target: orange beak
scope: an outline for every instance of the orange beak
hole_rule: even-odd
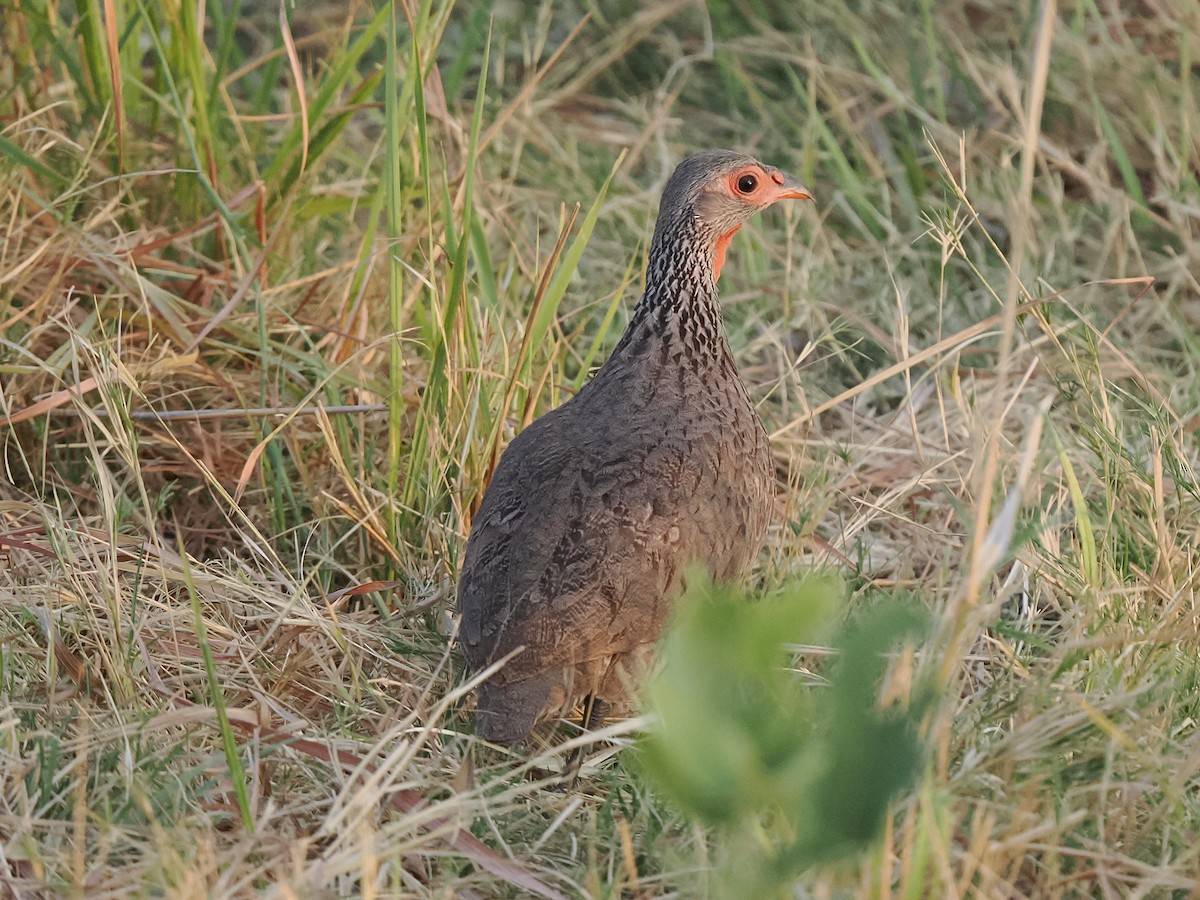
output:
[[[792,176],[777,170],[772,170],[770,174],[778,188],[774,200],[786,199],[813,200],[813,194],[799,180]]]

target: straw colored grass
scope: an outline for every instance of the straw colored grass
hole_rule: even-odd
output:
[[[657,797],[624,750],[641,723],[614,724],[605,743],[565,729],[527,756],[481,746],[469,733],[470,686],[451,642],[455,574],[472,513],[499,451],[520,427],[573,392],[614,343],[637,294],[658,191],[681,154],[710,145],[743,148],[802,177],[818,195],[814,207],[770,213],[740,235],[722,281],[729,337],[772,438],[780,486],[779,513],[752,580],[763,591],[815,570],[840,572],[860,605],[880,593],[910,593],[932,610],[936,628],[917,656],[943,686],[926,775],[867,859],[802,877],[797,897],[1180,897],[1200,894],[1200,615],[1196,430],[1200,395],[1200,15],[1193,4],[1114,5],[761,3],[551,4],[394,3],[277,7],[114,3],[19,3],[0,20],[0,893],[15,896],[707,896],[724,846]],[[560,791],[555,774],[575,744],[587,755],[578,789]]]

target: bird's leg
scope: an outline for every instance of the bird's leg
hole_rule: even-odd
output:
[[[583,731],[588,732],[598,729],[603,725],[606,715],[606,703],[594,694],[589,694],[585,701],[580,720],[580,724]],[[564,778],[564,785],[568,788],[573,787],[578,777],[582,762],[582,747],[577,747],[570,753],[566,762]]]
[[[591,693],[587,699],[581,717],[581,725],[584,731],[594,731],[603,726],[607,712],[607,705],[605,701]]]

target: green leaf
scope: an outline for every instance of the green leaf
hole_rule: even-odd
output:
[[[875,604],[841,628],[834,643],[837,653],[827,686],[808,687],[785,664],[790,643],[811,642],[832,620],[845,590],[833,579],[812,578],[793,584],[774,596],[751,602],[733,588],[713,586],[700,573],[694,573],[663,644],[661,670],[648,686],[647,699],[658,721],[642,742],[639,759],[650,776],[674,802],[701,822],[722,828],[730,844],[725,881],[747,896],[774,892],[806,867],[841,859],[868,848],[883,830],[892,801],[915,781],[925,764],[925,748],[919,732],[935,694],[919,679],[900,704],[881,706],[878,695],[898,643],[920,639],[926,631],[928,616],[923,607],[891,600]]]

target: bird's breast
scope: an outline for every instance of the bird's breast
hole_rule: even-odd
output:
[[[771,463],[766,432],[737,371],[710,364],[695,372],[669,354],[598,387],[597,406],[620,410],[617,415],[605,417],[605,434],[600,441],[601,452],[623,460],[624,471],[644,490],[655,518],[656,508],[680,510],[662,539],[681,553],[711,563],[714,575],[728,578],[740,573],[752,559],[767,524],[773,493]]]

